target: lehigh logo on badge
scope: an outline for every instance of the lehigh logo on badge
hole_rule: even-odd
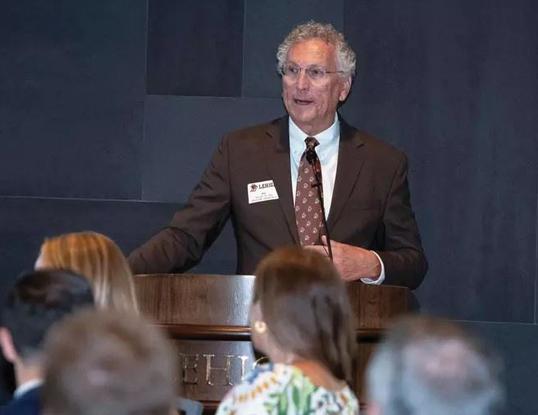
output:
[[[278,196],[273,180],[268,180],[259,182],[251,183],[247,184],[248,200],[249,204],[251,204],[273,200],[278,199]]]

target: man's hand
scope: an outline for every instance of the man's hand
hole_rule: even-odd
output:
[[[351,281],[363,278],[377,279],[381,272],[381,265],[377,256],[372,252],[363,248],[350,245],[331,240],[331,244],[333,259],[333,263],[341,275],[342,279],[347,281]],[[315,250],[324,255],[328,256],[327,238],[322,235],[322,241],[323,245],[314,245],[306,246],[306,248]]]

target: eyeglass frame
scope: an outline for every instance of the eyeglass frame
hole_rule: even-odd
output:
[[[310,65],[306,67],[301,66],[291,62],[287,62],[279,68],[279,72],[282,77],[286,77],[291,80],[296,81],[299,77],[302,71],[304,71],[310,81],[315,82],[319,82],[325,80],[327,74],[332,74],[339,73],[343,74],[345,71],[338,70],[334,71],[330,71],[320,66],[314,65]],[[290,75],[286,72],[286,66],[289,69],[290,64],[291,65],[299,70],[296,74]],[[314,68],[322,72],[319,78],[312,77],[311,72]]]

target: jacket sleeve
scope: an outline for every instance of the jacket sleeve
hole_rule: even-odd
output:
[[[400,162],[395,172],[385,204],[379,238],[384,249],[375,252],[382,258],[385,269],[385,279],[384,284],[406,286],[413,289],[419,286],[425,276],[428,266],[423,250],[416,220],[411,206],[409,189],[407,177],[408,170],[406,157],[402,154]]]
[[[159,232],[148,241],[131,253],[128,259],[130,266],[134,274],[148,273],[183,272],[195,265],[200,261],[204,253],[218,236],[230,214],[231,204],[229,173],[229,140],[225,137],[215,152],[201,179],[192,192],[185,207],[176,212],[169,226]]]

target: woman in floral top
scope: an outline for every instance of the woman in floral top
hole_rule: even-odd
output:
[[[331,263],[323,256],[312,250],[296,248],[285,248],[273,252],[261,262],[257,270],[250,319],[252,338],[255,348],[267,355],[271,363],[257,366],[240,385],[235,386],[227,395],[218,408],[217,415],[252,415],[331,414],[356,415],[360,412],[357,399],[348,385],[352,376],[352,365],[355,349],[352,314],[344,283]]]

